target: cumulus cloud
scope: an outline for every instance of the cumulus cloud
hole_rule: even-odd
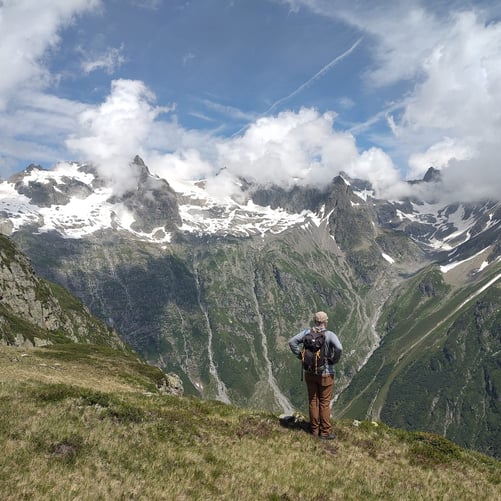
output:
[[[147,155],[147,161],[148,165],[153,172],[171,183],[181,182],[187,180],[193,180],[209,178],[214,174],[214,167],[212,163],[202,157],[201,152],[194,148],[189,148],[184,150],[163,154],[156,152],[151,153]]]
[[[497,145],[501,136],[501,111],[499,107],[501,100],[501,23],[487,23],[471,11],[455,15],[449,31],[433,49],[422,65],[424,78],[415,88],[414,94],[407,104],[401,118],[396,124],[399,137],[408,143],[413,140],[429,146],[422,152],[417,152],[410,156],[409,163],[412,171],[423,170],[426,165],[418,166],[418,162],[434,162],[447,171],[444,180],[451,183],[451,192],[455,192],[458,197],[465,196],[471,197],[471,187],[475,185],[478,196],[498,197],[501,184],[501,169],[494,169],[498,156]],[[464,182],[462,190],[458,191],[453,180],[461,178]]]
[[[353,177],[371,180],[379,196],[385,196],[400,185],[400,174],[387,154],[376,148],[360,153],[357,149],[355,139],[350,133],[337,131],[334,126],[336,115],[332,113],[321,114],[315,109],[303,108],[297,112],[287,111],[274,116],[260,118],[250,125],[243,135],[230,138],[224,138],[187,131],[173,124],[168,127],[166,122],[148,122],[157,137],[153,142],[158,147],[168,139],[174,151],[164,152],[152,148],[144,153],[146,161],[152,171],[173,183],[188,179],[205,179],[207,188],[214,196],[222,197],[239,194],[239,177],[263,185],[275,184],[287,189],[295,185],[323,187],[342,171]]]
[[[409,166],[410,168],[409,177],[414,178],[421,178],[431,166],[438,169],[446,169],[452,160],[469,160],[475,157],[475,153],[470,148],[459,141],[451,138],[446,137],[442,140],[430,146],[425,152],[420,152],[412,154],[409,159]]]
[[[501,181],[501,170],[499,164],[499,145],[492,143],[484,145],[481,151],[473,158],[461,161],[455,160],[451,160],[448,168],[443,173],[445,192],[440,194],[442,199],[452,201],[475,201],[489,199],[499,200]]]
[[[373,64],[365,73],[368,85],[377,88],[398,84],[403,85],[402,98],[398,104],[393,103],[362,125],[351,129],[355,133],[385,118],[394,136],[393,153],[402,158],[408,157],[408,177],[421,176],[431,165],[444,169],[444,191],[451,197],[498,197],[501,184],[501,169],[495,169],[497,155],[496,146],[501,136],[501,25],[499,21],[499,8],[488,2],[467,3],[458,1],[442,10],[440,4],[415,0],[388,2],[388,8],[382,10],[376,3],[365,0],[355,3],[342,0],[334,4],[325,0],[283,0],[293,9],[308,8],[318,14],[345,22],[370,38]]]
[[[501,99],[501,23],[494,23],[487,25],[472,12],[456,14],[453,26],[422,62],[422,69],[425,76],[422,82],[417,85],[412,99],[408,102],[400,124],[401,129],[415,134],[418,130],[423,129],[447,132],[466,139],[488,141],[498,140],[501,121],[501,111],[497,105]]]
[[[4,107],[13,93],[19,92],[19,86],[28,86],[32,88],[40,88],[46,86],[52,78],[43,63],[43,57],[47,50],[57,46],[59,42],[58,30],[72,21],[74,16],[97,7],[101,0],[4,0],[0,5],[0,30],[2,43],[0,45],[0,73],[2,77],[0,81],[0,109]]]
[[[154,106],[155,97],[143,82],[128,80],[114,80],[111,85],[111,93],[102,104],[87,109],[80,114],[79,119],[80,131],[65,142],[68,148],[79,154],[81,158],[89,161],[97,165],[103,175],[112,180],[117,191],[129,189],[137,184],[137,179],[133,178],[131,171],[127,167],[135,155],[142,153],[144,144],[157,116],[169,109]]]
[[[321,186],[330,182],[334,176],[343,171],[351,176],[370,180],[381,195],[386,189],[399,181],[400,175],[389,157],[380,149],[374,148],[359,154],[353,134],[336,130],[334,126],[336,115],[332,113],[321,114],[314,109],[304,108],[297,112],[282,112],[277,116],[260,119],[251,126],[242,137],[223,142],[219,146],[220,163],[224,163],[231,172],[260,182],[275,183],[285,187],[290,187],[294,184]]]
[[[343,160],[341,155],[337,158],[339,165],[329,164],[323,149],[326,136],[331,136],[334,115],[328,114],[321,116],[314,110],[304,108],[297,113],[284,111],[275,117],[264,117],[251,124],[242,136],[221,142],[218,146],[219,160],[233,173],[261,183],[276,183],[288,187],[298,181],[302,183],[314,182],[313,177],[317,169],[324,169],[328,166],[334,171],[338,171]],[[351,150],[355,145],[349,144]]]
[[[399,180],[399,173],[388,156],[381,150],[374,148],[361,154],[357,150],[354,137],[350,133],[336,131],[334,125],[335,113],[320,114],[316,109],[304,108],[297,112],[285,111],[274,117],[261,118],[251,125],[242,136],[220,141],[217,145],[217,167],[226,169],[208,183],[208,188],[219,193],[236,186],[234,180],[239,177],[262,184],[276,184],[287,189],[295,185],[322,187],[330,183],[334,177],[343,171],[352,176],[371,180],[379,195],[383,195],[389,188],[394,189]]]

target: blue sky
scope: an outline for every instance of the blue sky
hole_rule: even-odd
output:
[[[402,179],[421,177],[431,164],[442,169],[450,192],[466,197],[500,196],[501,178],[497,155],[501,126],[501,6],[489,1],[247,0],[1,0],[0,9],[0,177],[5,178],[34,162],[48,168],[60,161],[91,161],[120,186],[129,183],[127,165],[139,153],[154,172],[169,180],[204,177],[211,179],[223,167],[227,168],[213,188],[225,192],[239,174],[263,182],[275,182],[289,186],[295,183],[321,185],[341,171],[370,180],[381,195],[398,195]]]

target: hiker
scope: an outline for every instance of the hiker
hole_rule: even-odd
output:
[[[334,366],[340,359],[342,352],[342,346],[337,336],[326,328],[328,317],[324,311],[318,311],[314,317],[314,325],[311,329],[307,328],[291,338],[288,342],[292,353],[302,360],[308,394],[309,404],[310,433],[323,439],[334,439],[335,435],[331,432],[330,411],[330,402],[332,398],[334,383]],[[317,337],[317,352],[312,355],[316,357],[314,363],[307,363],[306,358],[312,356],[311,342],[316,340]],[[298,347],[301,343],[303,350]]]

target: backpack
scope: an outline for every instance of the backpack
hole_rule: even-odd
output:
[[[321,374],[323,371],[327,362],[325,355],[325,330],[321,330],[316,328],[312,328],[303,339],[302,363],[304,371],[317,374]]]

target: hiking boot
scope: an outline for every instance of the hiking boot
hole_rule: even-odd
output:
[[[332,440],[336,438],[336,435],[333,433],[326,435],[320,435],[319,438],[323,440]]]

